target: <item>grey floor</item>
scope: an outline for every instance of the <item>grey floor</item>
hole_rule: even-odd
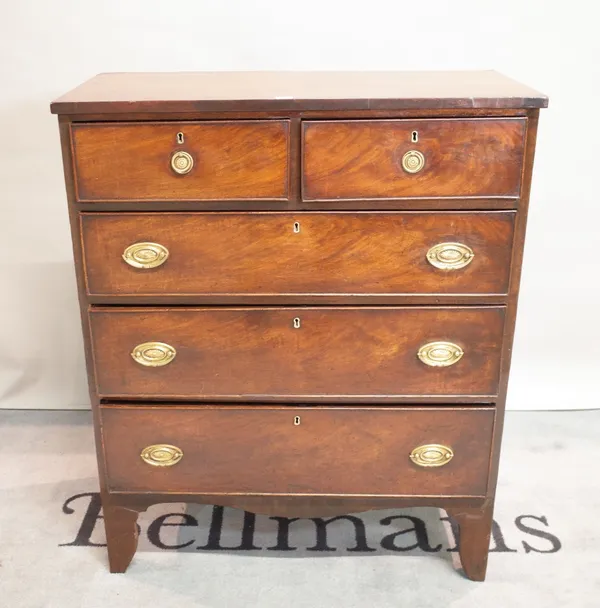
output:
[[[451,528],[438,509],[391,510],[361,514],[352,520],[340,520],[326,526],[326,542],[317,543],[315,525],[310,519],[292,523],[285,551],[277,550],[277,522],[264,516],[245,522],[255,530],[240,548],[243,513],[225,509],[218,544],[214,539],[220,511],[210,506],[157,505],[140,517],[141,544],[127,575],[109,575],[106,562],[103,528],[97,508],[97,484],[90,413],[83,412],[0,411],[0,607],[23,608],[250,607],[405,607],[583,608],[600,606],[600,475],[600,411],[510,413],[507,419],[495,518],[497,524],[486,583],[472,583],[460,575]],[[418,540],[413,526],[422,527]]]

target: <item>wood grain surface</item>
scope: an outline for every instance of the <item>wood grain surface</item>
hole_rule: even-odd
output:
[[[520,189],[526,120],[521,118],[481,119],[451,119],[324,121],[303,121],[303,200],[404,198],[411,197],[518,197]],[[402,156],[412,149],[420,152],[425,158],[424,168],[416,174],[407,173],[402,167]],[[414,132],[418,133],[418,142],[412,141]]]
[[[466,576],[478,581],[485,578],[539,111],[548,104],[546,96],[494,72],[253,73],[105,74],[96,77],[51,104],[59,118],[64,165],[111,571],[125,571],[137,547],[136,513],[157,502],[194,501],[289,517],[320,517],[370,509],[430,505],[446,508],[460,526],[459,548]],[[450,241],[469,240],[475,260],[459,273],[438,275],[416,252],[433,236]],[[147,272],[128,268],[120,257],[128,239],[169,242],[171,256],[165,265]],[[433,340],[453,340],[466,350],[463,359],[450,368],[426,368],[415,355],[420,345]],[[450,442],[456,453],[450,464],[437,470],[417,469],[406,456],[419,442]],[[163,368],[142,368],[129,355],[135,345],[152,339],[170,343],[178,350],[174,361]],[[184,447],[184,460],[172,469],[151,468],[139,459],[142,447],[162,440]],[[192,154],[193,172],[181,177],[170,169],[171,154],[179,149]],[[409,176],[401,167],[402,154],[413,149],[425,154],[425,169]],[[290,220],[300,222],[300,232],[289,234]]]
[[[489,463],[489,450],[494,420],[494,408],[391,408],[211,407],[179,408],[174,407],[103,407],[101,411],[102,434],[110,492],[192,492],[212,494],[293,494],[431,496],[485,496]],[[408,456],[414,448],[429,443],[449,446],[455,455],[445,466],[428,468],[415,465]],[[170,467],[155,467],[144,462],[139,455],[143,449],[154,444],[173,444],[184,452],[181,461]],[[295,424],[295,416],[300,416],[300,424]]]
[[[74,154],[76,196],[79,201],[136,201],[251,199],[288,199],[289,121],[249,121],[138,123],[92,123],[72,126],[72,142]],[[172,154],[183,150],[192,156],[195,165],[189,173],[182,175],[173,172],[170,162]],[[178,143],[177,134],[183,133],[184,143]]]
[[[466,576],[470,579],[476,581],[484,581],[486,575],[491,536],[492,536],[494,502],[487,499],[484,504],[480,506],[448,505],[447,510],[448,514],[455,520],[458,528],[458,544],[461,562]]]
[[[358,294],[503,294],[507,291],[515,212],[434,213],[216,213],[88,213],[80,214],[87,292],[98,297],[105,295],[137,296],[152,304],[152,296],[260,296],[264,304],[271,295]],[[426,255],[431,247],[442,242],[458,242],[470,246],[476,255],[468,266],[454,270],[441,270],[428,262]],[[149,269],[134,268],[123,261],[122,254],[126,248],[137,242],[157,242],[169,250],[169,258],[160,267]]]
[[[500,108],[533,108],[546,107],[548,103],[546,96],[495,71],[483,71],[327,72],[260,72],[103,73],[98,75],[51,103],[52,112],[61,114],[102,113],[106,115],[121,112],[135,113],[168,112],[253,111],[334,110],[370,110],[393,109],[397,110],[485,108],[494,111]]]
[[[120,308],[92,308],[90,318],[98,395],[104,398],[195,399],[207,401],[214,398],[235,401],[294,400],[314,398],[324,401],[335,396],[350,401],[357,398],[376,400],[420,396],[494,396],[497,390],[504,311],[503,307],[427,308],[206,308],[202,309]],[[446,339],[459,345],[465,352],[461,360],[449,367],[429,367],[418,359],[417,352],[423,344]],[[163,367],[145,367],[134,361],[130,354],[137,345],[153,341],[165,343],[177,349],[175,360]],[[294,328],[294,318],[299,318],[300,328]]]

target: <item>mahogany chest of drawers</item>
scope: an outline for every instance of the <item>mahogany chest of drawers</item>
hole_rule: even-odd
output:
[[[59,122],[96,436],[101,490],[111,572],[124,572],[136,551],[138,513],[157,502],[204,502],[282,516],[327,516],[379,508],[426,505],[445,508],[458,524],[461,561],[466,575],[478,581],[485,577],[539,109],[547,105],[546,97],[494,72],[459,73],[207,73],[99,75],[51,104]]]

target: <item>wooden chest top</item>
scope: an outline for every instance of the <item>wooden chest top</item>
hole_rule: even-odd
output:
[[[546,96],[495,71],[406,72],[189,72],[167,73],[109,73],[99,74],[53,102],[50,110],[57,114],[226,111],[345,110],[381,110],[483,108],[547,108],[548,100]]]

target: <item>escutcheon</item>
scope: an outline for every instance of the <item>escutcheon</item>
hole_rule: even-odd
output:
[[[143,461],[150,465],[160,467],[167,467],[172,466],[180,462],[183,457],[183,451],[179,448],[175,446],[167,444],[157,444],[146,447],[141,453],[141,457]]]
[[[131,356],[138,364],[149,367],[158,367],[167,365],[176,357],[176,349],[167,344],[159,342],[148,342],[137,345],[132,351]]]
[[[459,243],[449,242],[440,243],[430,248],[426,255],[427,261],[433,266],[439,269],[446,270],[455,270],[463,268],[472,262],[474,257],[474,253],[472,249],[466,245]]]
[[[426,444],[413,449],[409,456],[413,463],[422,467],[438,467],[443,466],[450,462],[454,455],[453,451],[450,447],[439,444]]]
[[[443,341],[437,341],[422,345],[417,354],[418,358],[426,365],[433,367],[447,367],[453,365],[459,361],[464,354],[463,349],[455,343]]]
[[[169,250],[161,244],[149,242],[140,242],[133,244],[126,248],[122,256],[124,261],[129,265],[136,268],[147,269],[158,267],[165,263],[169,256]]]

